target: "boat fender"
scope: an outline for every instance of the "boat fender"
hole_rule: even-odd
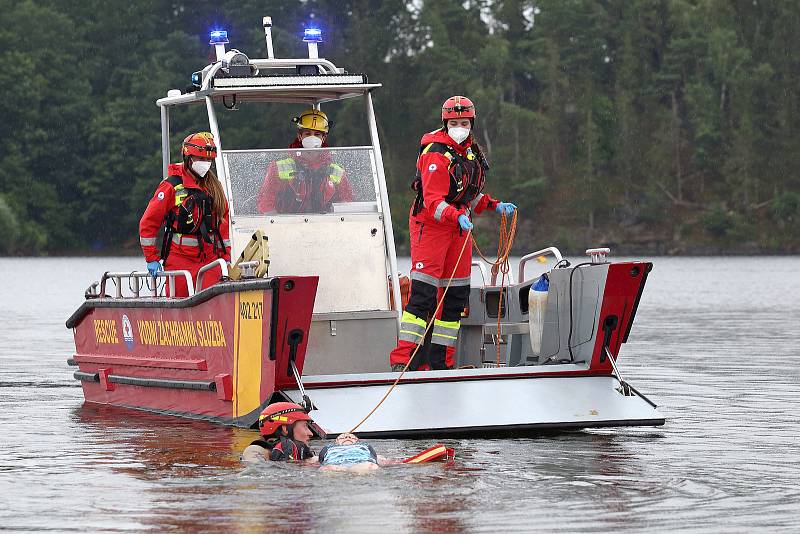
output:
[[[547,303],[547,299],[549,288],[549,279],[546,273],[540,276],[532,285],[528,294],[528,302],[529,324],[531,348],[534,355],[539,356],[541,353],[541,347],[544,323],[544,319]]]

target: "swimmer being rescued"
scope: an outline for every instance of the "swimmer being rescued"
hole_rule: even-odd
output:
[[[272,403],[262,411],[259,422],[262,438],[251,443],[242,453],[242,462],[251,464],[269,461],[285,461],[308,465],[319,465],[323,471],[346,471],[356,473],[366,473],[376,470],[381,466],[395,465],[407,463],[420,463],[438,460],[453,460],[454,450],[438,444],[412,457],[405,459],[389,459],[377,454],[371,445],[362,442],[352,433],[339,434],[334,443],[323,447],[317,457],[307,444],[313,433],[308,424],[313,424],[313,420],[299,404],[286,402]]]
[[[384,465],[391,465],[403,463],[403,460],[392,460],[378,455],[371,445],[361,442],[353,433],[343,433],[337,437],[334,444],[324,446],[317,457],[311,461],[319,462],[321,471],[346,471],[363,473],[373,471]]]

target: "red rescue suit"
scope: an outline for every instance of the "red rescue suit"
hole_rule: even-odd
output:
[[[257,205],[259,213],[323,213],[331,210],[331,204],[335,202],[352,202],[355,198],[344,167],[334,163],[330,151],[321,150],[317,152],[302,152],[271,163],[268,168],[266,176],[258,194]],[[302,148],[300,141],[296,139],[288,148]]]
[[[176,217],[188,191],[197,190],[207,193],[197,182],[196,176],[181,164],[169,164],[168,177],[159,184],[140,221],[139,230],[140,244],[147,262],[161,259],[161,250],[156,246],[160,230],[171,211]],[[227,202],[220,226],[217,230],[222,240],[222,247],[216,247],[197,234],[173,233],[167,258],[163,266],[165,270],[188,270],[195,284],[199,269],[218,257],[230,261],[229,217]],[[203,274],[203,288],[212,285],[220,280],[221,270],[216,267]],[[175,289],[175,296],[188,296],[188,289],[184,278],[176,276]],[[169,177],[180,177],[181,184],[176,187]]]
[[[457,218],[463,214],[478,214],[487,209],[494,210],[499,202],[483,192],[486,166],[477,146],[473,148],[472,135],[461,144],[456,144],[444,130],[440,129],[423,136],[417,164],[418,179],[414,181],[418,196],[411,210],[409,225],[412,267],[411,272],[411,295],[402,317],[398,344],[390,356],[390,365],[406,364],[417,345],[424,342],[424,333],[429,320],[434,319],[428,362],[432,369],[452,368],[455,362],[453,357],[462,313],[468,303],[472,260],[472,246],[469,234],[460,228]],[[433,318],[440,290],[446,286],[452,275],[452,280],[438,317]],[[425,366],[420,357],[408,367],[413,370]],[[465,249],[459,261],[458,257],[463,245]]]

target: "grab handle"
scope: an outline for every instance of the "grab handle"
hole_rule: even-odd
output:
[[[519,283],[525,282],[525,266],[529,261],[543,256],[552,255],[554,256],[557,262],[563,259],[559,250],[555,247],[549,247],[526,255],[520,259],[518,270],[518,279]]]

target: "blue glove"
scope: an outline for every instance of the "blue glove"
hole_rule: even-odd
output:
[[[473,224],[465,213],[458,216],[458,222],[461,229],[468,231],[473,229]]]
[[[501,213],[505,212],[506,215],[510,215],[518,208],[512,203],[499,202],[496,207],[496,212]]]
[[[162,271],[162,267],[159,261],[155,260],[147,263],[147,269],[151,275],[151,276],[156,277],[156,273],[160,271]]]

